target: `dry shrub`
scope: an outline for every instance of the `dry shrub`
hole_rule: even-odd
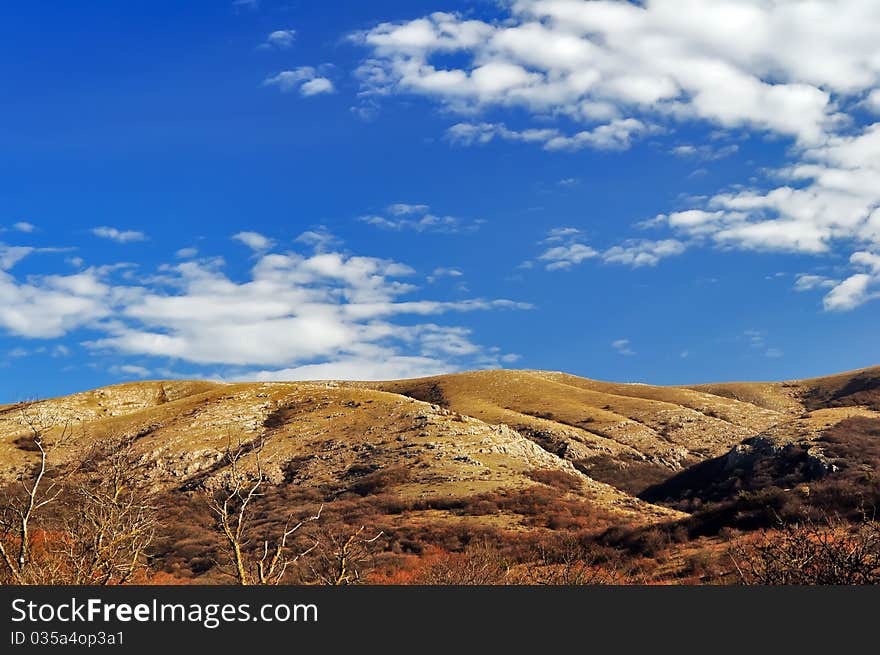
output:
[[[349,487],[349,491],[361,496],[366,496],[380,493],[393,486],[406,482],[410,477],[411,473],[409,469],[403,466],[398,466],[377,470],[363,475],[358,469],[352,474],[360,477]]]
[[[448,553],[437,558],[412,579],[415,584],[436,585],[497,585],[510,584],[509,576],[512,564],[495,545],[483,540],[470,545],[462,553]]]
[[[514,580],[517,584],[536,585],[556,585],[571,586],[621,584],[625,582],[625,577],[620,570],[617,558],[608,556],[607,551],[603,552],[592,540],[586,540],[574,534],[565,534],[547,537],[536,545],[526,566],[519,567],[514,574]]]
[[[582,481],[578,476],[568,472],[556,469],[535,469],[527,473],[529,478],[535,481],[555,488],[563,492],[576,492],[581,491],[583,486]]]
[[[755,538],[743,542],[731,549],[730,555],[742,583],[764,585],[851,585],[878,584],[880,580],[880,523],[866,519],[854,527],[838,519],[827,519],[821,522],[809,521],[793,524],[781,524],[776,530],[763,532]]]

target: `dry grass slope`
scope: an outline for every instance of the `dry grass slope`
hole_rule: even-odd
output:
[[[66,424],[72,437],[52,453],[53,466],[65,467],[113,439],[128,438],[153,490],[176,509],[176,535],[165,544],[168,561],[187,561],[193,576],[192,562],[206,561],[210,538],[197,535],[209,525],[197,501],[198,491],[217,487],[228,473],[223,453],[229,441],[261,445],[261,466],[272,486],[261,506],[265,522],[277,520],[287,508],[303,502],[330,503],[339,518],[348,513],[352,522],[373,515],[393,537],[397,556],[437,543],[490,531],[533,536],[560,526],[597,533],[614,525],[647,530],[697,518],[692,500],[726,501],[741,488],[757,490],[784,480],[801,480],[803,468],[853,450],[846,426],[880,420],[880,367],[811,380],[670,387],[600,382],[552,371],[483,371],[392,382],[219,383],[188,381],[157,381],[118,385],[55,399],[0,406],[0,481],[9,481],[33,463],[22,415],[41,417],[59,432]],[[250,452],[239,463],[246,469],[257,470],[256,454]]]

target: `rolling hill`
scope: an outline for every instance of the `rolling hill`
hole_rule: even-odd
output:
[[[851,421],[860,421],[859,435],[869,434],[880,417],[880,367],[811,380],[670,387],[600,382],[552,371],[484,371],[388,382],[238,383],[163,381],[123,384],[63,397],[0,407],[0,480],[12,481],[33,466],[33,449],[27,447],[28,423],[39,423],[49,444],[65,431],[65,439],[52,448],[50,465],[60,472],[116,439],[128,439],[144,471],[144,484],[175,508],[193,508],[199,490],[214,486],[228,473],[223,455],[228,443],[259,444],[260,464],[272,489],[264,498],[264,520],[270,522],[282,514],[275,506],[299,503],[354,504],[368,503],[387,532],[406,536],[442,526],[474,531],[489,528],[520,534],[552,529],[563,518],[579,529],[670,525],[690,519],[694,497],[705,503],[729,500],[743,489],[743,476],[756,485],[808,483],[846,469],[849,450],[826,440],[836,428],[838,437]],[[179,559],[189,540],[186,526],[178,525],[163,547]],[[545,507],[522,509],[522,500],[552,494]],[[240,461],[243,467],[257,470],[255,447]],[[211,519],[203,512],[191,525],[205,530]],[[395,547],[406,549],[402,536]]]

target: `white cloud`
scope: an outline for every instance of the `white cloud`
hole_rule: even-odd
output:
[[[582,232],[580,229],[572,227],[557,227],[548,231],[548,236],[544,239],[542,243],[556,243],[573,239],[580,236]]]
[[[132,365],[122,365],[111,368],[110,372],[121,377],[134,378],[147,378],[153,373],[148,369],[142,366]]]
[[[266,40],[262,43],[260,47],[265,49],[270,48],[283,49],[289,49],[295,43],[297,32],[293,29],[276,30],[267,35]]]
[[[92,234],[98,237],[122,243],[126,243],[144,241],[147,237],[143,232],[131,230],[120,230],[114,227],[102,226],[91,229]]]
[[[545,267],[548,270],[565,270],[583,262],[584,260],[596,257],[599,253],[591,247],[581,243],[572,243],[567,245],[557,246],[550,248],[541,254],[537,259],[546,262]]]
[[[36,226],[28,222],[21,221],[16,223],[12,226],[14,230],[24,233],[31,233],[36,230]]]
[[[251,231],[243,231],[232,236],[232,239],[238,241],[246,246],[256,252],[262,252],[271,248],[274,244],[273,240],[259,233]]]
[[[551,246],[539,255],[537,259],[543,262],[546,270],[551,271],[570,269],[588,259],[596,257],[600,254],[593,248],[581,242],[582,231],[573,227],[559,227],[549,230],[547,236],[539,243]],[[519,268],[533,268],[533,262],[524,262]]]
[[[446,362],[427,357],[392,356],[382,359],[350,357],[327,363],[305,365],[293,368],[259,371],[245,377],[258,381],[298,381],[321,380],[363,380],[378,381],[426,377],[453,372],[455,369]]]
[[[300,91],[303,96],[308,97],[323,94],[335,92],[335,87],[332,81],[323,77],[318,77],[304,83],[301,87]]]
[[[331,233],[326,226],[321,225],[312,230],[308,230],[300,234],[295,240],[295,242],[304,244],[310,246],[317,252],[325,252],[341,244],[341,240]]]
[[[806,254],[820,256],[838,252],[842,247],[858,250],[851,260],[854,269],[860,269],[826,298],[825,308],[835,310],[850,310],[876,296],[871,290],[876,274],[872,266],[865,263],[865,253],[880,250],[880,187],[876,182],[880,177],[880,122],[846,135],[828,137],[824,144],[797,151],[797,161],[788,166],[768,174],[769,179],[782,178],[784,184],[765,189],[743,187],[709,197],[698,207],[658,217],[649,222],[652,226],[665,225],[682,237],[686,237],[697,243],[709,242],[724,248]],[[807,275],[796,286],[796,290],[806,290],[807,285],[833,286],[827,281]]]
[[[560,114],[577,121],[607,124],[611,120],[663,115],[679,120],[695,118],[725,127],[745,126],[791,136],[803,143],[818,143],[839,118],[834,98],[854,98],[877,86],[880,69],[876,46],[880,7],[872,0],[851,0],[844,5],[830,0],[803,2],[796,0],[648,0],[640,4],[609,0],[515,0],[496,22],[472,20],[450,13],[435,13],[415,20],[382,24],[352,37],[371,52],[359,71],[364,93],[383,95],[408,93],[432,97],[454,111],[472,112],[490,107],[523,107],[537,115]]]
[[[631,347],[631,343],[629,339],[619,339],[612,342],[612,348],[619,354],[625,356],[633,356],[637,354]]]
[[[567,270],[589,259],[599,258],[606,263],[627,265],[632,267],[653,266],[659,263],[661,259],[682,254],[686,249],[686,244],[675,239],[670,239],[655,241],[643,239],[637,240],[631,239],[601,252],[582,242],[582,231],[572,227],[558,227],[550,230],[547,237],[540,244],[551,245],[537,259],[544,262],[547,270]]]
[[[404,216],[416,214],[425,214],[429,212],[431,208],[427,205],[421,204],[396,203],[389,206],[386,211],[395,216]]]
[[[764,331],[755,329],[745,330],[743,334],[749,342],[750,347],[758,349],[763,348],[766,344]]]
[[[746,339],[750,348],[754,350],[761,351],[763,355],[768,358],[780,358],[784,356],[783,351],[779,348],[767,346],[766,334],[763,330],[749,329],[742,334]]]
[[[839,280],[832,279],[824,276],[811,274],[799,274],[796,278],[794,289],[799,292],[804,292],[826,288],[833,288],[839,284]]]
[[[576,151],[586,148],[592,148],[602,150],[623,150],[630,146],[632,138],[648,132],[650,128],[640,121],[633,119],[620,119],[590,130],[583,130],[568,136],[554,128],[527,129],[519,131],[510,129],[500,123],[457,123],[447,130],[446,137],[452,144],[468,146],[486,144],[497,138],[504,140],[527,143],[540,143],[547,151]]]
[[[307,97],[334,92],[335,88],[332,81],[320,74],[316,68],[309,66],[304,66],[291,70],[287,70],[268,77],[263,82],[263,86],[276,86],[283,92],[298,90],[302,96]]]
[[[463,276],[463,272],[458,269],[454,268],[444,268],[435,268],[432,274],[435,277],[459,277]]]
[[[875,89],[869,93],[865,100],[863,104],[871,111],[877,114],[880,114],[880,89]]]
[[[94,268],[69,276],[50,275],[30,275],[27,282],[21,282],[5,270],[0,271],[0,328],[14,335],[31,338],[55,338],[81,327],[91,324],[110,315],[115,293],[102,281],[100,272]]]
[[[0,245],[0,331],[33,339],[56,339],[82,329],[90,335],[83,344],[93,350],[125,357],[159,358],[221,368],[221,377],[248,378],[354,377],[369,378],[397,377],[468,368],[501,367],[507,360],[500,349],[478,345],[467,328],[440,324],[441,317],[469,312],[531,309],[530,305],[509,300],[473,298],[451,301],[412,297],[418,289],[411,281],[416,272],[404,263],[321,250],[332,242],[324,227],[302,234],[298,241],[314,246],[314,255],[268,252],[274,241],[256,233],[236,235],[258,251],[249,277],[237,281],[223,274],[224,260],[217,258],[161,265],[158,274],[130,281],[131,264],[87,268],[72,275],[30,274],[21,280],[11,272],[17,263],[38,249]],[[123,361],[115,370],[117,374],[140,377],[152,370],[161,373],[170,368]],[[434,270],[436,276],[460,277],[458,269]],[[57,343],[52,356],[69,355],[66,345]]]
[[[438,12],[409,21],[387,22],[351,37],[369,52],[358,71],[362,96],[372,99],[407,94],[431,98],[448,110],[467,117],[447,129],[446,138],[457,145],[478,145],[500,140],[535,144],[549,150],[624,149],[644,134],[694,122],[722,128],[713,133],[724,138],[728,130],[739,129],[788,138],[790,165],[764,172],[764,176],[641,223],[642,227],[666,227],[673,233],[652,243],[665,244],[660,256],[698,247],[822,256],[880,251],[880,123],[860,127],[858,110],[880,111],[880,57],[876,56],[880,6],[875,0],[737,0],[647,0],[638,3],[619,0],[518,0],[499,4],[497,20],[473,20],[457,14]],[[853,271],[825,300],[828,309],[851,309],[875,297],[876,274],[853,261]],[[678,144],[672,154],[703,162],[733,155],[739,147],[720,138],[709,144]],[[601,254],[607,262],[653,264],[659,259],[645,243],[625,242]],[[548,265],[564,268],[593,255],[590,246],[574,241],[558,243]],[[481,119],[490,112],[494,122]]]
[[[462,271],[456,268],[444,267],[439,267],[434,269],[432,273],[427,278],[428,283],[432,284],[442,278],[453,278],[455,279],[462,278],[464,275]],[[465,285],[460,283],[459,288],[466,289]]]
[[[826,296],[824,300],[825,309],[831,311],[844,311],[853,309],[869,301],[880,297],[880,254],[865,252],[856,252],[851,258],[851,263],[854,267],[863,271],[852,275],[835,286]]]
[[[700,161],[710,161],[719,160],[733,155],[738,152],[739,148],[738,144],[731,144],[724,146],[715,146],[711,144],[703,144],[699,145],[683,144],[673,148],[672,153],[679,157],[699,160]]]
[[[32,253],[35,249],[31,247],[21,246],[10,246],[0,243],[0,271],[4,271],[12,268],[20,261]]]
[[[190,259],[198,255],[198,249],[193,247],[186,247],[188,248],[183,248],[176,251],[175,256],[180,259]]]
[[[292,70],[282,71],[272,76],[266,78],[263,83],[264,86],[278,86],[281,91],[288,91],[296,89],[305,81],[313,79],[318,76],[316,71],[313,67],[305,66]]]
[[[378,228],[394,231],[408,231],[432,233],[445,233],[450,234],[472,232],[477,231],[485,221],[479,220],[469,220],[447,215],[443,216],[432,213],[429,206],[420,204],[397,203],[387,207],[383,215],[367,215],[359,217],[358,220]]]
[[[630,240],[619,246],[615,246],[602,253],[603,262],[611,263],[624,264],[635,268],[645,266],[654,266],[659,263],[661,259],[679,255],[685,252],[687,246],[680,241],[672,239],[658,241],[644,240]]]
[[[450,302],[420,300],[404,301],[397,299],[415,288],[402,280],[414,274],[408,266],[386,260],[326,253],[305,257],[293,253],[261,255],[253,268],[251,280],[237,284],[215,269],[190,261],[169,268],[168,291],[148,290],[131,301],[102,328],[109,334],[89,345],[131,355],[165,357],[205,365],[224,365],[240,367],[271,366],[288,368],[364,360],[382,361],[401,356],[429,357],[449,367],[462,358],[474,358],[482,351],[462,329],[421,323],[395,323],[396,316],[437,316],[452,312],[527,308],[523,305],[505,300],[470,300]]]

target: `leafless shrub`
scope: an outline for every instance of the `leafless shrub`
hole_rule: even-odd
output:
[[[585,545],[573,535],[565,535],[554,543],[542,542],[536,546],[536,551],[528,566],[518,571],[512,583],[531,585],[555,585],[570,586],[622,584],[626,578],[610,562],[601,560],[592,548]]]
[[[147,552],[155,537],[157,526],[156,510],[149,495],[132,452],[132,441],[128,439],[113,440],[103,453],[92,455],[98,463],[97,470],[74,486],[64,514],[62,535],[55,549],[62,562],[63,581],[70,584],[87,585],[124,584],[146,569]]]
[[[319,584],[334,586],[344,586],[362,583],[373,557],[373,545],[383,536],[381,532],[371,537],[365,536],[365,525],[355,531],[341,536],[327,532],[317,540],[313,557],[309,558],[309,567],[313,581]]]
[[[426,568],[415,581],[420,584],[437,586],[442,585],[503,585],[513,583],[511,576],[512,564],[494,545],[484,541],[469,544],[463,553],[449,553]]]
[[[730,555],[742,583],[762,585],[854,585],[877,584],[880,580],[880,523],[866,519],[854,527],[836,519],[829,519],[822,521],[805,521],[800,523],[780,525],[777,530],[763,532],[756,541],[731,548]]]

